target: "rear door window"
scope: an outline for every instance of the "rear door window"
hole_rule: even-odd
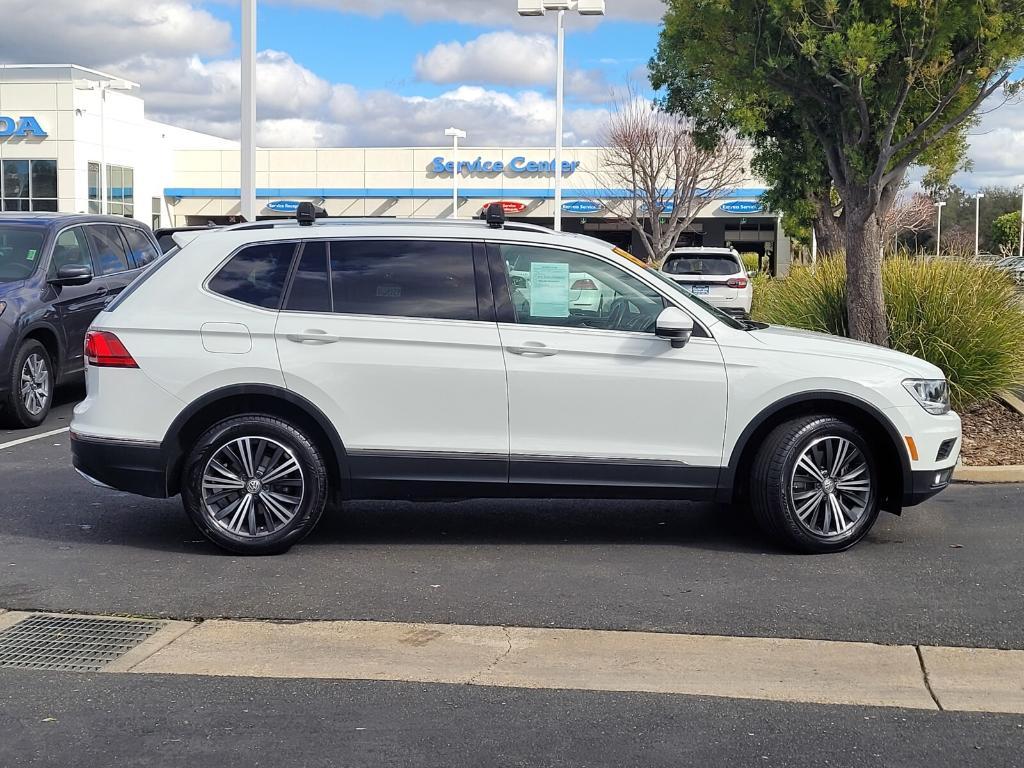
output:
[[[733,275],[743,271],[738,259],[731,254],[726,253],[716,254],[710,253],[708,254],[686,254],[670,255],[663,267],[664,272],[675,275],[722,276]]]
[[[472,243],[452,241],[369,241],[339,240],[330,243],[330,265],[333,311],[339,313],[453,320],[475,320],[479,319]]]
[[[227,262],[208,282],[209,289],[215,293],[246,304],[268,309],[279,309],[286,281],[296,249],[296,242],[276,242],[250,246],[240,251]]]
[[[129,254],[135,267],[145,266],[156,260],[159,254],[147,235],[143,231],[133,227],[122,227],[122,231],[129,248]]]
[[[97,275],[107,275],[127,271],[130,267],[126,247],[118,226],[105,224],[89,225],[85,230],[93,251],[94,271]]]

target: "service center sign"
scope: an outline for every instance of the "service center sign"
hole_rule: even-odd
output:
[[[22,116],[16,117],[0,115],[0,139],[12,137],[25,137],[46,138],[49,134],[42,129],[37,119],[32,116]]]
[[[510,201],[493,201],[495,202],[485,204],[482,209],[486,211],[492,204],[500,204],[502,207],[505,215],[521,213],[527,208],[526,204],[520,202]]]
[[[735,214],[755,214],[764,212],[765,208],[762,203],[753,201],[734,201],[725,203],[720,206],[720,210],[726,213]]]

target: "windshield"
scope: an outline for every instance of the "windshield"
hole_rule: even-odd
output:
[[[695,296],[683,286],[663,274],[658,270],[647,267],[647,274],[655,278],[665,287],[675,294],[684,296],[686,300],[694,303],[723,323],[737,330],[748,330],[749,326],[739,321],[703,300]]]
[[[701,275],[724,276],[733,275],[742,271],[742,266],[736,257],[729,253],[705,254],[670,254],[666,260],[662,269],[665,273],[679,275]]]
[[[23,280],[32,276],[41,258],[41,251],[45,233],[37,229],[0,224],[0,284]]]

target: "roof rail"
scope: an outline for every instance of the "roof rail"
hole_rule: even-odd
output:
[[[380,217],[317,217],[311,226],[335,225],[363,226],[385,224],[396,224],[422,226],[426,225],[439,227],[452,226],[488,228],[487,222],[482,219],[448,219]],[[240,231],[270,229],[299,226],[295,218],[287,219],[269,219],[226,226],[225,231]],[[546,233],[553,232],[549,227],[523,222],[506,222],[503,228],[520,231],[532,231]]]

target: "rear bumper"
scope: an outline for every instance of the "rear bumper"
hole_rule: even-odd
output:
[[[169,497],[166,464],[160,444],[96,438],[81,435],[71,432],[72,459],[74,467],[89,480],[97,484],[130,493],[153,498],[165,498]]]

